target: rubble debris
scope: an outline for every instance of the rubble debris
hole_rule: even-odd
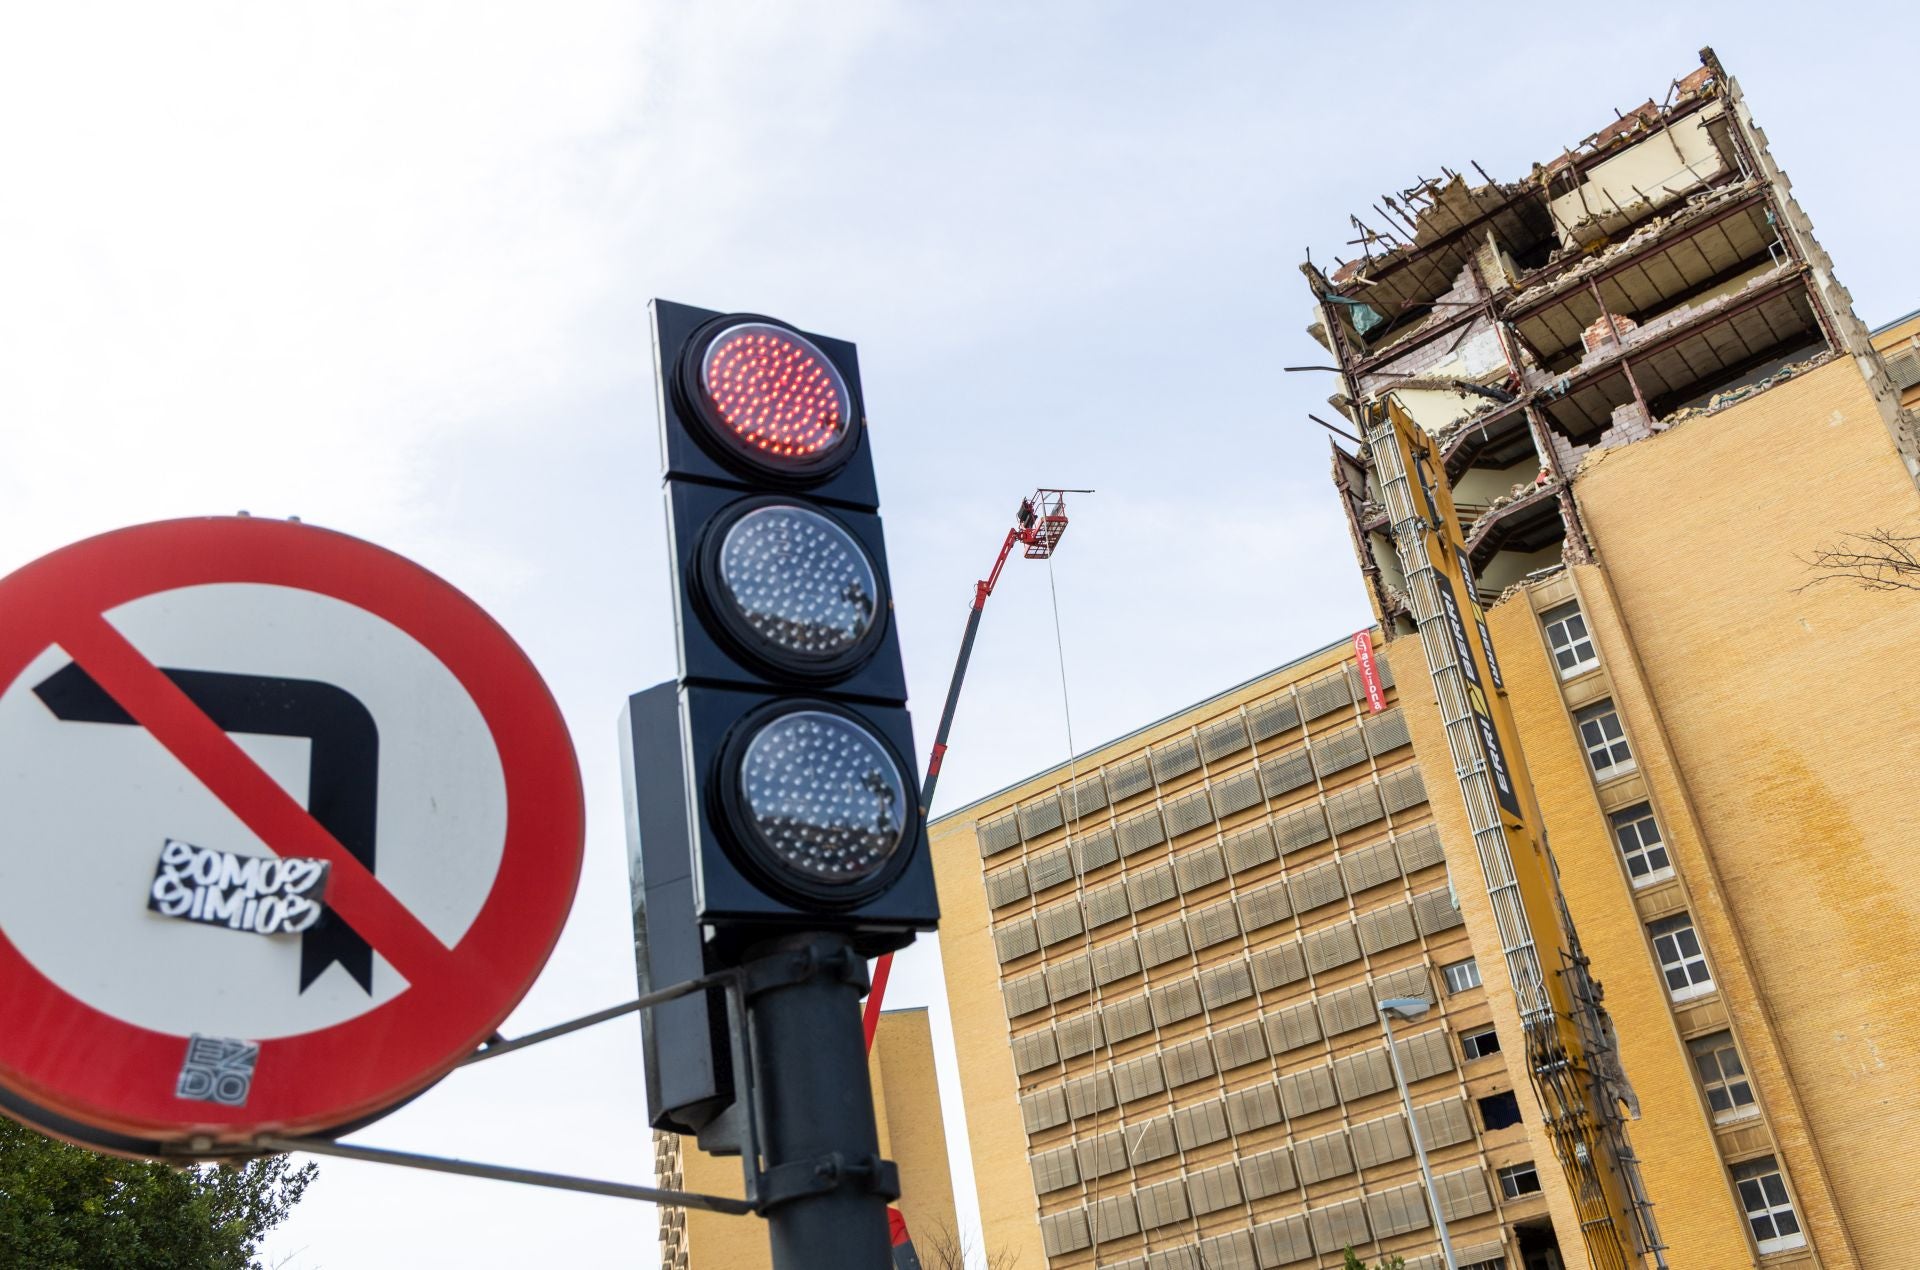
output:
[[[1487,416],[1504,410],[1511,402],[1504,403],[1485,398],[1467,414],[1432,432],[1436,444],[1444,451],[1454,438],[1471,429],[1485,426],[1489,421]],[[1456,384],[1447,385],[1452,391],[1461,391]],[[1463,398],[1469,394],[1461,392]]]
[[[1622,315],[1604,314],[1582,331],[1582,345],[1589,353],[1607,344],[1625,343],[1627,338],[1639,325],[1633,318]]]
[[[1805,269],[1797,262],[1787,260],[1750,278],[1741,287],[1718,294],[1698,303],[1677,305],[1622,332],[1618,341],[1606,340],[1597,347],[1589,346],[1580,362],[1569,371],[1556,375],[1534,369],[1527,372],[1530,388],[1551,396],[1564,395],[1575,379],[1584,377],[1596,368],[1618,360],[1649,340],[1738,304],[1754,290],[1773,286]]]
[[[1709,415],[1765,391],[1777,384],[1805,374],[1834,359],[1832,350],[1824,350],[1806,359],[1786,364],[1760,380],[1736,386],[1714,394],[1706,405],[1684,408],[1666,416],[1655,426],[1660,431],[1685,421]]]
[[[1707,49],[1700,68],[1513,183],[1496,180],[1474,165],[1480,184],[1451,171],[1379,200],[1353,223],[1364,258],[1343,262],[1328,276],[1308,262],[1301,267],[1317,302],[1315,334],[1327,343],[1346,381],[1335,408],[1357,419],[1388,395],[1430,432],[1455,480],[1471,469],[1472,502],[1457,502],[1481,567],[1501,578],[1560,534],[1566,561],[1592,559],[1576,499],[1559,496],[1605,454],[1752,397],[1817,367],[1854,346],[1857,324],[1761,135],[1738,108],[1739,92]],[[1368,475],[1343,488],[1365,567],[1382,559],[1390,529]],[[1378,589],[1391,570],[1377,563],[1368,575]]]
[[[1476,546],[1482,530],[1501,518],[1499,514],[1520,506],[1531,504],[1557,492],[1558,482],[1543,470],[1548,479],[1531,485],[1523,484],[1515,486],[1516,494],[1495,496],[1470,523],[1462,526],[1469,552]]]
[[[1566,571],[1566,561],[1561,561],[1530,572],[1501,591],[1492,602],[1482,606],[1489,611],[1511,598],[1524,593],[1541,582]]]
[[[1533,307],[1539,301],[1572,290],[1588,278],[1620,260],[1636,254],[1655,241],[1667,238],[1670,232],[1712,215],[1728,204],[1749,196],[1760,186],[1756,178],[1702,191],[1690,196],[1680,208],[1647,221],[1622,240],[1599,242],[1576,252],[1560,254],[1530,277],[1546,276],[1545,280],[1521,290],[1510,303],[1515,310]],[[1564,263],[1566,254],[1579,254],[1585,257],[1574,264]]]

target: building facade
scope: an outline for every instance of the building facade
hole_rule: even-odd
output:
[[[1920,950],[1920,885],[1900,861],[1920,822],[1898,776],[1920,757],[1919,719],[1899,671],[1920,655],[1920,595],[1866,587],[1920,537],[1913,420],[1920,320],[1866,332],[1732,79],[1708,50],[1700,70],[1514,187],[1437,187],[1413,231],[1327,277],[1310,270],[1325,339],[1342,366],[1341,407],[1361,421],[1390,396],[1433,433],[1464,520],[1474,585],[1507,670],[1508,693],[1574,920],[1600,973],[1643,1115],[1632,1131],[1673,1265],[1837,1266],[1897,1265],[1920,1191],[1920,1156],[1908,1144],[1920,1113],[1909,967]],[[1361,563],[1404,681],[1418,656],[1398,553],[1368,449],[1335,460]],[[1402,687],[1417,753],[1444,743],[1432,696]],[[1451,805],[1437,811],[1444,837],[1465,824]],[[1882,1149],[1858,1150],[1864,1125]]]
[[[1429,782],[1451,773],[1416,760],[1390,659],[1378,659],[1377,693],[1369,693],[1353,643],[1344,641],[937,821],[931,832],[945,910],[942,947],[987,1247],[1023,1266],[1195,1267],[1338,1266],[1348,1246],[1371,1258],[1400,1254],[1414,1270],[1437,1266],[1436,1244],[1382,1033],[1378,1000],[1414,996],[1434,1003],[1426,1018],[1396,1025],[1395,1044],[1462,1265],[1560,1270],[1572,1209],[1525,1080],[1508,1065],[1519,1032],[1511,1000],[1490,992],[1449,883],[1448,860],[1429,805]]]
[[[895,1207],[903,1218],[923,1270],[961,1270],[963,1243],[956,1216],[928,1015],[924,1008],[886,1010],[880,1014],[869,1062],[881,1154],[899,1167],[902,1195]],[[658,1231],[661,1270],[759,1270],[770,1265],[767,1228],[759,1218],[663,1207]],[[654,1173],[660,1187],[736,1198],[744,1193],[740,1159],[706,1155],[678,1134],[655,1132]]]

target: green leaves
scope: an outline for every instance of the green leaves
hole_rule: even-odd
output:
[[[318,1167],[310,1163],[295,1169],[288,1157],[274,1156],[234,1166],[199,1166],[177,1169],[161,1164],[123,1160],[57,1142],[0,1117],[0,1265],[28,1265],[53,1270],[84,1270],[107,1265],[137,1265],[150,1270],[255,1270],[253,1254],[267,1233],[283,1222],[316,1175]]]
[[[1364,1262],[1357,1256],[1352,1247],[1344,1249],[1344,1261],[1342,1270],[1368,1270]],[[1398,1256],[1390,1256],[1375,1267],[1374,1270],[1404,1270],[1405,1265],[1404,1259]]]

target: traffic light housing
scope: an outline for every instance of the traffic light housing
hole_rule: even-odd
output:
[[[722,314],[656,300],[652,305],[663,468],[679,651],[679,720],[684,776],[670,792],[667,778],[639,771],[639,797],[682,797],[690,836],[693,908],[714,964],[733,960],[746,945],[785,931],[845,933],[866,956],[902,947],[938,918],[875,480],[854,346],[757,314]]]
[[[694,911],[688,844],[690,837],[687,800],[672,793],[685,785],[678,683],[669,681],[630,697],[620,726],[637,976],[641,993],[648,994],[707,975],[706,952]],[[735,1104],[735,1058],[724,994],[712,988],[654,1006],[640,1014],[646,1089],[653,1128],[708,1137],[709,1128]]]

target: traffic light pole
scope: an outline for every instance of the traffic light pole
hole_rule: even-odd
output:
[[[772,1270],[888,1270],[893,1264],[887,1205],[900,1194],[897,1167],[881,1159],[860,1015],[860,1000],[868,986],[866,964],[845,936],[795,933],[751,948],[743,971],[753,1079],[764,1164],[758,1197],[769,1227]]]

